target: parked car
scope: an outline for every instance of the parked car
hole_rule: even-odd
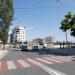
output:
[[[16,48],[16,45],[13,45],[13,48]]]
[[[72,45],[71,48],[75,48],[75,45]]]
[[[25,45],[21,45],[20,47],[21,51],[28,51],[27,46]]]
[[[32,49],[34,51],[38,51],[39,50],[38,46],[33,46]]]

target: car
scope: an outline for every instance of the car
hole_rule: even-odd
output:
[[[71,48],[75,48],[75,45],[72,45]]]
[[[16,48],[16,45],[13,45],[13,48]]]
[[[27,46],[25,45],[21,45],[20,47],[21,51],[28,51]]]
[[[33,46],[32,49],[34,51],[38,51],[39,50],[38,46]]]

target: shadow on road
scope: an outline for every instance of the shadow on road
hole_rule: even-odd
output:
[[[71,56],[75,55],[75,49],[72,49],[67,48],[63,49],[43,49],[39,50],[38,54],[45,54],[56,55],[67,56],[71,55],[69,56],[73,55]]]

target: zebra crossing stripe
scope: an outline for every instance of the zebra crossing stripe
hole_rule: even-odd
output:
[[[8,70],[8,66],[7,66],[6,62],[1,62],[1,70],[2,72],[6,72]]]
[[[35,68],[37,66],[33,64],[33,63],[26,60],[27,63],[30,64],[31,67]]]
[[[71,56],[69,57],[70,56],[63,57],[65,56],[61,57],[63,56],[59,56],[56,58],[61,58],[69,60],[73,59],[72,58]]]
[[[18,69],[22,67],[17,61],[13,61],[15,65],[17,68]]]
[[[18,63],[23,67],[31,67],[28,63],[23,60],[17,60]]]
[[[47,66],[46,66],[43,64],[39,62],[29,58],[27,60],[31,62],[39,67],[44,70],[50,75],[66,75],[66,74],[58,71]]]
[[[0,72],[1,70],[1,60],[0,62]]]
[[[57,60],[66,61],[67,62],[72,60],[65,59],[60,57],[60,58],[55,57],[51,57]]]
[[[65,60],[70,60],[71,62],[73,58],[70,56],[71,57],[67,56],[65,57],[59,56],[57,57]]]
[[[62,63],[62,61],[51,58],[45,57],[43,58],[46,59],[52,62],[57,63]]]
[[[53,63],[43,59],[39,58],[34,58],[37,60],[43,62],[47,64],[53,64]]]
[[[7,61],[7,65],[9,70],[16,69],[17,69],[17,68],[13,62],[14,61]]]
[[[36,65],[32,62],[28,60],[33,60],[42,64],[49,64],[60,63],[72,61],[71,60],[72,57],[68,57],[56,56],[57,57],[51,56],[53,57],[45,57],[39,58],[41,57],[35,58],[31,59],[33,58],[28,58],[25,60],[20,59],[15,61],[12,60],[3,62],[4,61],[0,61],[0,71],[4,71],[2,72],[9,70],[17,69],[21,68],[25,67],[23,68],[28,67],[36,67],[38,65]]]

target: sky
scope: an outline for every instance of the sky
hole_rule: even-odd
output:
[[[27,31],[27,37],[25,37],[29,40],[39,37],[40,38],[44,38],[48,36],[54,36],[56,41],[65,41],[65,34],[66,33],[62,32],[63,31],[59,29],[61,20],[63,19],[65,14],[69,11],[71,11],[74,15],[75,11],[75,0],[13,0],[14,2],[14,19],[12,23],[13,23],[11,27],[11,31],[15,26],[25,26]],[[75,41],[75,37],[71,37],[69,34],[69,31],[68,34],[68,41]]]

